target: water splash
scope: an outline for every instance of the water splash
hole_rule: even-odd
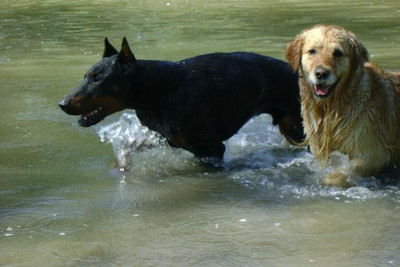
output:
[[[122,168],[128,167],[131,162],[130,160],[135,152],[162,146],[164,143],[164,138],[159,134],[149,129],[141,124],[135,113],[124,113],[117,122],[101,127],[97,132],[102,142],[111,143],[118,166]]]
[[[394,182],[393,174],[386,175],[388,182],[382,182],[374,177],[358,178],[354,180],[356,186],[346,189],[326,186],[322,184],[322,179],[338,166],[348,166],[348,157],[337,152],[333,153],[327,167],[322,167],[306,149],[289,145],[273,125],[269,116],[260,116],[251,120],[235,135],[225,142],[227,148],[222,167],[211,173],[209,169],[203,169],[198,160],[191,154],[181,149],[173,149],[165,145],[165,139],[155,132],[142,125],[134,113],[124,113],[117,122],[98,128],[98,134],[102,142],[106,142],[111,144],[119,167],[131,171],[133,176],[129,172],[124,174],[124,182],[128,183],[143,176],[147,180],[172,177],[199,177],[204,173],[215,178],[222,177],[250,190],[253,198],[274,200],[283,199],[291,200],[324,197],[347,201],[389,198],[396,201],[400,201],[399,182]]]

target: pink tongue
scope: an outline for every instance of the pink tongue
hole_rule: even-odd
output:
[[[328,94],[330,86],[324,86],[318,85],[314,85],[314,89],[317,95],[321,95],[323,96]]]

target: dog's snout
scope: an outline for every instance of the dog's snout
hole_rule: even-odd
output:
[[[60,108],[65,112],[67,112],[68,108],[68,101],[64,98],[62,99],[61,100],[58,105],[59,105]]]
[[[327,69],[321,67],[317,67],[315,71],[315,75],[317,79],[322,80],[327,79],[330,73]]]

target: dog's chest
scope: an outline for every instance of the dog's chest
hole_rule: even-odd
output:
[[[335,150],[345,154],[352,154],[358,141],[362,140],[362,136],[363,128],[360,120],[350,120],[346,118],[340,117],[340,115],[334,112],[326,113],[322,115],[307,111],[303,111],[304,121],[304,126],[309,145],[314,155],[318,155],[322,158],[327,158],[330,153]]]

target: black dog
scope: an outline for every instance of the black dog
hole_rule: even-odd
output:
[[[110,44],[106,37],[103,58],[89,69],[84,76],[84,83],[60,101],[59,107],[69,115],[81,115],[79,122],[80,126],[88,127],[99,122],[109,115],[127,108],[134,109],[142,124],[164,136],[172,146],[185,149],[200,157],[214,157],[222,159],[225,149],[223,142],[232,136],[253,116],[263,113],[268,113],[272,115],[274,125],[278,124],[281,132],[289,142],[298,143],[304,139],[300,110],[298,78],[287,63],[273,58],[246,52],[206,54],[176,62],[145,60],[136,60],[125,38],[123,40],[120,53]]]

